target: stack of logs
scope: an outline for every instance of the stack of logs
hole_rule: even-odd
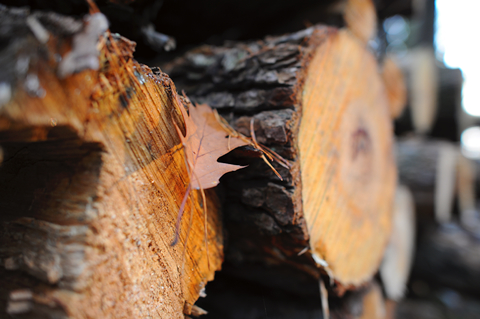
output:
[[[94,8],[82,19],[46,12],[0,7],[0,144],[2,152],[0,171],[0,278],[0,311],[2,317],[43,318],[177,318],[201,316],[224,318],[393,318],[395,303],[403,297],[412,259],[415,234],[414,199],[406,187],[398,186],[392,120],[401,114],[407,98],[401,70],[388,55],[379,62],[368,45],[376,33],[376,11],[372,1],[348,0],[334,7],[344,17],[345,28],[317,25],[292,34],[220,46],[201,46],[158,68],[142,65],[133,58],[135,43],[117,34],[110,34],[106,18]],[[217,189],[205,191],[209,219],[204,220],[205,207],[201,192],[194,192],[184,208],[182,203],[190,178],[180,137],[186,129],[182,111],[188,99],[179,97],[177,91],[183,91],[193,103],[205,103],[216,109],[237,132],[252,138],[284,158],[288,164],[271,163],[280,177],[262,160],[258,149],[247,145],[228,154],[219,160],[248,167],[225,175]],[[439,208],[452,198],[453,190],[432,190],[428,194]],[[446,149],[445,157],[425,154],[429,158],[457,167],[460,157]],[[186,213],[181,221],[178,244],[172,246],[178,213],[183,208]],[[413,172],[410,179],[412,188],[420,176]],[[464,199],[465,211],[471,208],[471,198]],[[408,152],[409,142],[398,146]],[[445,215],[436,208],[438,219]]]

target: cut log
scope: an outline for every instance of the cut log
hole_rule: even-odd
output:
[[[392,300],[397,301],[401,299],[404,295],[414,255],[415,235],[416,226],[415,221],[415,210],[413,197],[409,190],[404,186],[399,185],[396,192],[392,234],[380,270],[380,274],[387,297]]]
[[[433,140],[408,139],[397,142],[397,158],[400,180],[412,190],[420,219],[427,222],[434,218],[438,223],[450,222],[454,208],[453,204],[454,200],[458,199],[458,209],[461,223],[466,227],[470,227],[472,221],[476,221],[476,208],[475,197],[477,176],[475,163],[461,154],[459,147],[452,143],[443,141]]]
[[[363,310],[360,319],[386,319],[386,307],[381,288],[376,282],[373,282],[367,293],[364,298],[363,303]]]
[[[406,57],[397,60],[407,82],[408,96],[407,110],[396,120],[396,135],[406,135],[416,130],[417,128],[414,123],[413,114],[413,94],[423,94],[425,100],[434,100],[437,102],[426,104],[434,107],[434,109],[419,110],[422,115],[420,117],[427,115],[429,119],[425,118],[425,123],[429,123],[426,127],[424,133],[428,133],[428,136],[438,139],[458,142],[464,129],[475,125],[475,119],[467,114],[465,112],[461,106],[461,94],[463,82],[462,72],[458,69],[451,69],[438,65],[438,61],[429,62],[435,69],[429,77],[434,77],[419,85],[424,86],[433,81],[434,88],[416,89],[417,93],[412,90],[413,84],[412,79],[413,75],[412,68],[416,67],[417,63],[413,61],[415,57],[415,53],[409,53]],[[432,94],[436,97],[428,96]]]
[[[460,221],[463,226],[468,228],[471,223],[475,221],[477,216],[476,201],[476,190],[475,186],[477,173],[476,172],[477,168],[473,161],[466,158],[460,154],[457,163],[457,181],[458,203],[460,215]]]
[[[344,17],[346,25],[352,32],[355,35],[362,41],[366,44],[375,37],[377,29],[377,18],[375,6],[372,0],[347,0],[344,13]]]
[[[1,85],[9,90],[9,99],[3,99],[0,111],[0,140],[4,153],[4,160],[0,168],[0,216],[1,300],[0,316],[21,314],[23,318],[55,317],[84,318],[142,318],[147,317],[182,318],[190,312],[202,289],[220,267],[223,256],[223,240],[215,193],[208,193],[208,257],[204,240],[204,212],[201,196],[195,192],[187,203],[180,233],[180,243],[172,247],[177,216],[189,181],[184,155],[175,125],[185,131],[175,87],[167,76],[138,63],[131,57],[136,43],[107,32],[107,20],[98,12],[79,20],[55,14],[0,7],[0,37],[5,45],[0,52]]]
[[[448,222],[451,218],[456,191],[457,175],[457,164],[459,156],[459,149],[451,143],[441,141],[429,140],[410,139],[397,142],[397,160],[399,171],[400,182],[405,185],[412,191],[420,221],[428,222],[434,219],[438,222]]]
[[[476,294],[480,293],[480,220],[477,219],[475,231],[468,230],[455,223],[451,223],[437,226],[431,225],[424,233],[419,242],[412,274],[412,278],[428,282],[436,286],[440,285],[452,288],[459,291],[467,292]]]
[[[385,84],[387,96],[389,102],[391,115],[393,119],[395,119],[401,116],[403,112],[406,105],[407,99],[407,92],[405,80],[402,71],[393,58],[389,56],[386,56],[383,62],[382,69],[382,77]]]
[[[385,303],[380,285],[375,281],[373,281],[366,286],[358,290],[350,292],[339,300],[331,299],[331,319],[386,319],[386,312]]]
[[[377,270],[390,234],[391,214],[396,175],[392,151],[392,130],[389,107],[385,95],[385,89],[374,57],[357,38],[348,31],[318,26],[296,33],[257,42],[234,44],[224,47],[205,46],[192,51],[164,68],[173,78],[179,89],[184,89],[194,101],[209,104],[227,117],[237,130],[247,135],[253,130],[257,139],[290,161],[290,169],[273,163],[283,178],[283,182],[261,161],[251,160],[248,168],[225,179],[227,186],[226,224],[229,232],[227,259],[238,265],[249,263],[276,265],[290,265],[317,277],[315,266],[324,269],[343,287],[367,282]],[[259,156],[253,152],[246,150],[235,159],[240,163],[248,163],[247,155]]]
[[[409,91],[412,119],[416,133],[425,134],[429,132],[433,125],[436,114],[437,107],[438,81],[437,75],[438,71],[435,62],[435,54],[432,48],[426,47],[420,47],[415,49],[410,53],[408,65],[410,66],[409,73],[410,78],[408,82],[410,84]]]

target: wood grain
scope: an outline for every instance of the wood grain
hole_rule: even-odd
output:
[[[376,61],[348,32],[340,31],[318,48],[309,66],[309,72],[304,87],[302,103],[302,117],[298,137],[302,185],[303,212],[309,229],[311,251],[327,263],[335,278],[344,283],[357,285],[371,277],[380,263],[391,230],[392,204],[396,174],[392,150],[392,129],[388,106],[383,89],[383,85],[376,68]]]

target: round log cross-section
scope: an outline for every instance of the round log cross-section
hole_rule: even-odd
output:
[[[302,184],[302,194],[304,214],[309,230],[312,251],[325,261],[335,277],[345,283],[357,284],[372,274],[381,259],[390,230],[392,197],[395,183],[395,165],[392,156],[392,131],[387,101],[374,58],[355,41],[348,32],[340,31],[337,35],[330,37],[326,43],[318,48],[310,64],[303,90],[302,116],[298,138]]]

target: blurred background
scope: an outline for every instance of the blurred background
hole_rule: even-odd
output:
[[[402,71],[407,89],[406,107],[399,113],[395,122],[396,148],[400,182],[409,190],[416,217],[414,258],[405,298],[399,301],[394,314],[394,318],[480,318],[480,223],[478,213],[480,190],[480,68],[478,33],[480,29],[480,0],[374,0],[378,19],[376,36],[368,45],[381,64],[387,57],[395,61]],[[111,30],[137,42],[136,59],[151,66],[161,66],[191,49],[203,44],[220,45],[226,41],[252,40],[299,30],[317,23],[321,23],[342,27],[345,23],[341,14],[342,0],[247,0],[237,1],[215,0],[126,0],[108,1],[96,1],[100,9],[110,20]],[[294,298],[277,291],[275,296],[260,287],[236,280],[220,273],[209,286],[208,297],[200,301],[199,305],[212,311],[211,318],[222,311],[217,300],[236,299],[239,317],[264,318],[264,307],[275,308],[284,299]],[[70,15],[82,16],[89,10],[84,0],[55,1],[39,0],[2,0],[0,3],[12,6],[29,6],[33,9],[47,9]],[[298,300],[306,312],[318,313],[308,301]],[[237,287],[234,294],[227,288],[232,286]],[[232,300],[224,302],[232,307]]]

